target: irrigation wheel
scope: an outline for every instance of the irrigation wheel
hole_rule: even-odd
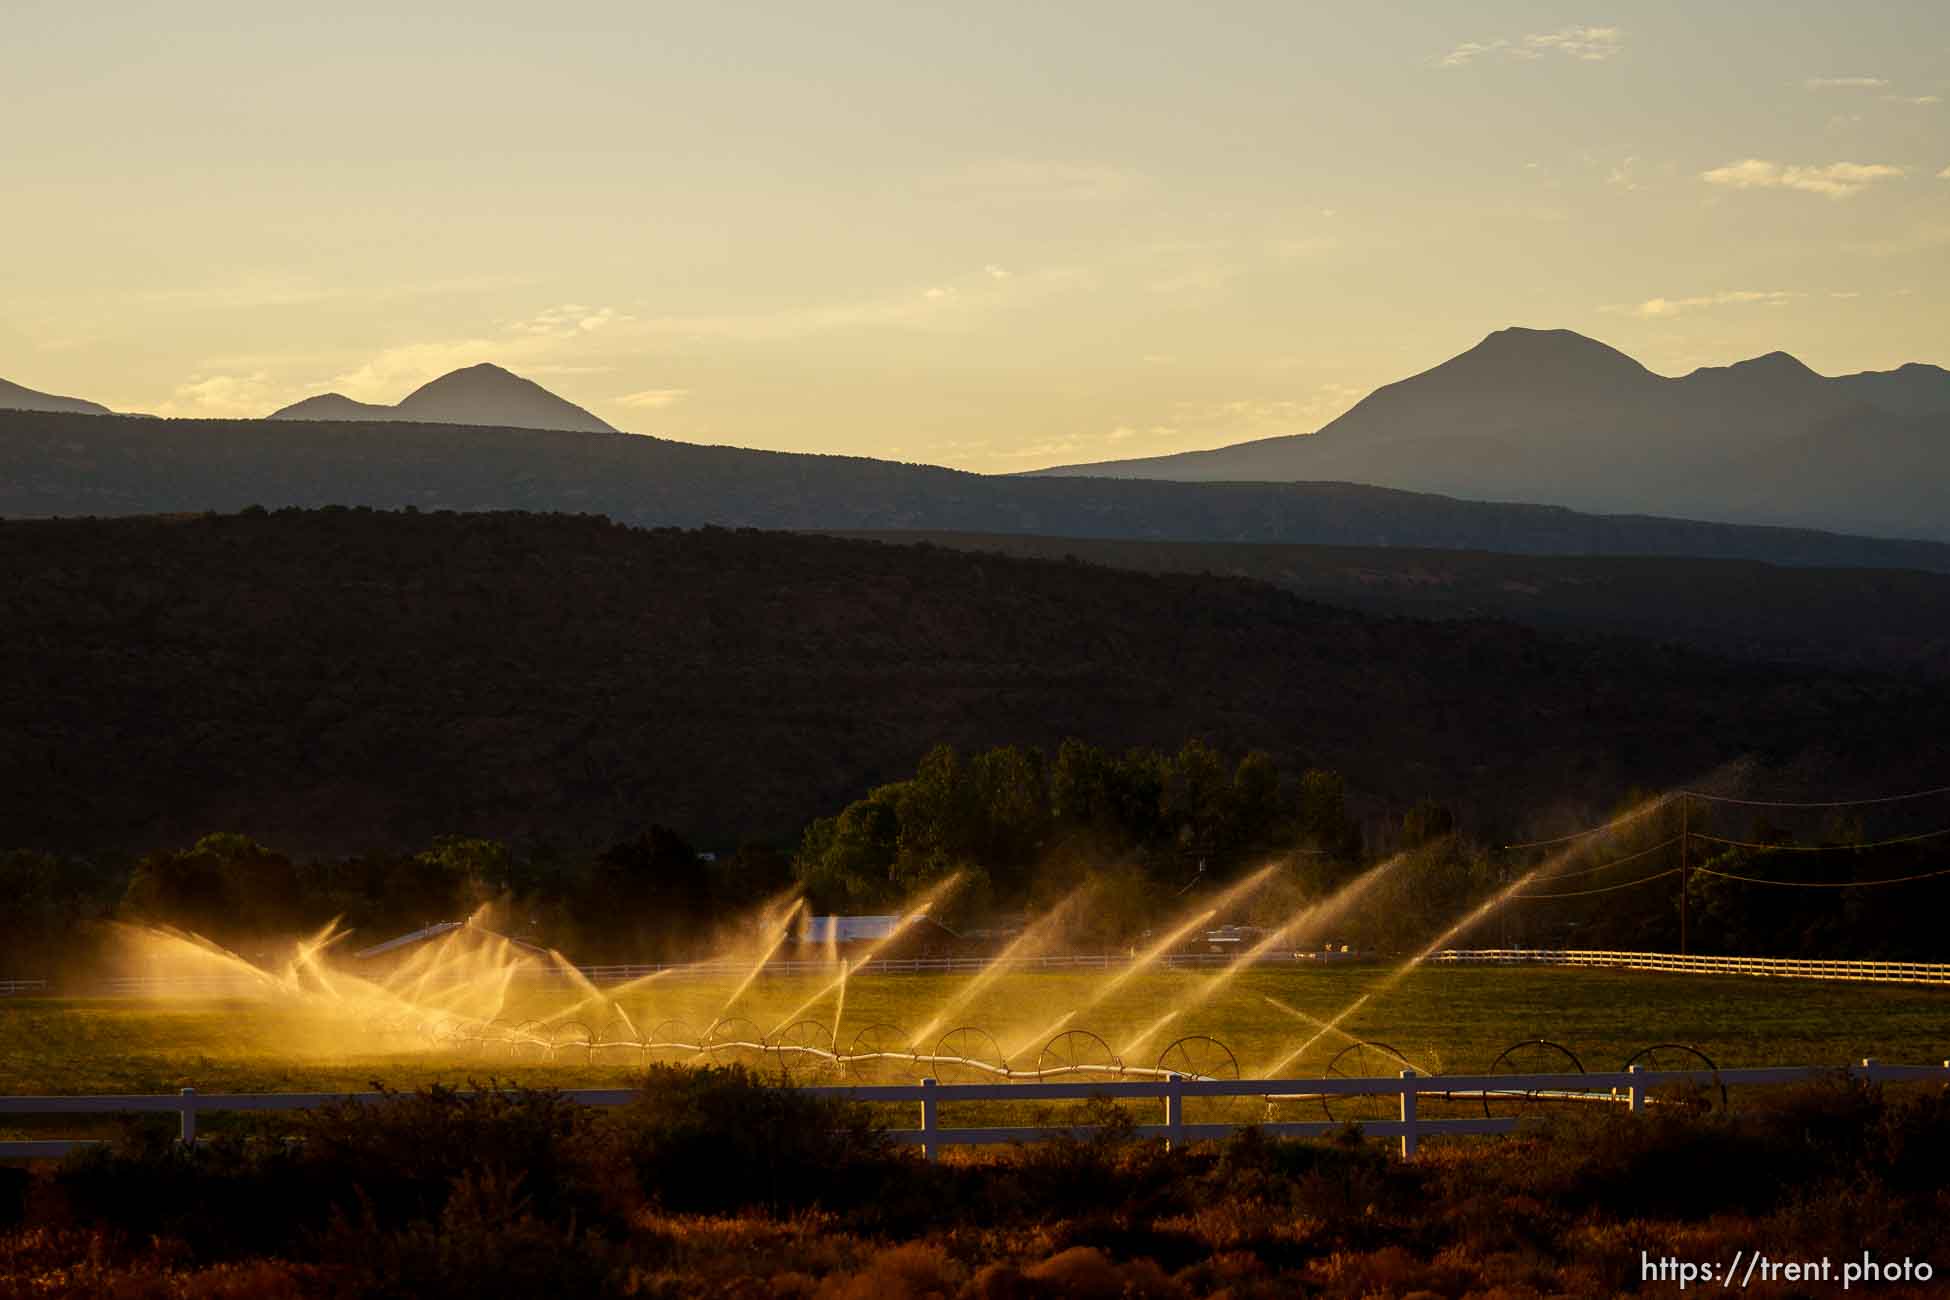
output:
[[[1157,1061],[1157,1069],[1164,1074],[1177,1073],[1191,1079],[1211,1079],[1234,1080],[1240,1078],[1240,1070],[1235,1056],[1225,1044],[1215,1038],[1202,1035],[1192,1035],[1177,1040],[1164,1049]]]
[[[726,1017],[716,1021],[706,1030],[703,1045],[706,1054],[715,1064],[730,1060],[756,1064],[761,1062],[769,1046],[768,1038],[755,1022],[743,1017]]]
[[[1122,1073],[1122,1064],[1107,1043],[1096,1034],[1082,1029],[1072,1029],[1057,1034],[1046,1044],[1039,1055],[1036,1072],[1039,1079],[1070,1078],[1112,1078]]]
[[[646,1054],[661,1054],[660,1059],[671,1061],[687,1061],[696,1059],[704,1050],[704,1038],[690,1024],[674,1019],[666,1019],[653,1027],[646,1045]]]
[[[1237,1080],[1241,1074],[1235,1055],[1222,1041],[1203,1035],[1189,1035],[1167,1045],[1157,1060],[1156,1069],[1162,1075],[1177,1074],[1194,1080]],[[1188,1098],[1185,1103],[1185,1118],[1187,1123],[1253,1123],[1265,1106],[1264,1100],[1256,1097]]]
[[[1718,1075],[1718,1066],[1698,1048],[1686,1044],[1666,1043],[1643,1048],[1625,1061],[1620,1068],[1628,1072],[1635,1064],[1649,1071],[1686,1071],[1707,1070],[1715,1073],[1711,1084],[1669,1084],[1648,1091],[1648,1101],[1653,1104],[1678,1107],[1696,1112],[1725,1111],[1728,1103],[1727,1088]]]
[[[832,1049],[833,1043],[831,1032],[824,1023],[802,1018],[771,1035],[769,1047],[774,1063],[785,1078],[796,1084],[808,1084],[837,1073],[838,1061]]]
[[[875,1022],[858,1031],[841,1063],[849,1077],[862,1083],[889,1083],[909,1081],[919,1077],[925,1058],[916,1055],[909,1035],[895,1026]]]
[[[1579,1058],[1568,1048],[1549,1040],[1533,1039],[1511,1045],[1494,1059],[1484,1074],[1584,1074],[1585,1070]],[[1580,1097],[1590,1095],[1580,1090],[1518,1090],[1486,1089],[1482,1098],[1485,1117],[1520,1117],[1537,1113],[1544,1109],[1576,1104]]]
[[[461,1022],[454,1031],[453,1038],[470,1042],[478,1054],[485,1056],[492,1050],[500,1049],[511,1058],[515,1055],[514,1022],[497,1016],[486,1022],[473,1021]]]
[[[930,1061],[935,1076],[941,1083],[991,1083],[1006,1079],[1009,1073],[1005,1065],[1003,1052],[996,1040],[987,1031],[975,1026],[962,1026],[945,1033],[936,1045]]]
[[[510,1045],[510,1058],[519,1056],[546,1061],[552,1055],[553,1045],[548,1035],[546,1026],[537,1018],[522,1022],[513,1030]]]
[[[1401,1051],[1385,1043],[1357,1040],[1347,1045],[1332,1058],[1325,1072],[1328,1078],[1378,1078],[1397,1079],[1403,1070],[1415,1067]],[[1322,1094],[1322,1109],[1328,1119],[1337,1122],[1357,1122],[1400,1119],[1401,1114],[1399,1094]]]
[[[647,1059],[648,1045],[632,1022],[612,1002],[609,1014],[604,1023],[606,1027],[602,1036],[591,1042],[590,1055],[593,1061],[597,1052],[604,1052],[619,1056],[633,1052],[639,1061]]]
[[[581,1048],[585,1065],[592,1059],[595,1043],[594,1035],[589,1026],[579,1021],[569,1021],[547,1027],[544,1031],[549,1042],[549,1056],[551,1060],[559,1059],[565,1050],[572,1051]]]

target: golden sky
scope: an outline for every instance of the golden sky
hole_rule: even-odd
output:
[[[0,376],[40,389],[168,415],[251,416],[326,389],[389,403],[436,374],[482,360],[507,365],[626,429],[689,440],[927,461],[986,471],[1175,451],[1316,428],[1372,388],[1438,362],[1505,324],[1570,328],[1604,339],[1666,374],[1785,348],[1826,374],[1950,357],[1950,12],[1940,0],[1840,3],[1395,4],[919,4],[337,3],[8,0],[0,91]]]

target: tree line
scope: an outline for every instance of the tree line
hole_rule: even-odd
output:
[[[959,879],[936,914],[955,928],[1002,928],[1091,886],[1068,941],[1082,947],[1126,945],[1241,875],[1271,864],[1277,871],[1224,920],[1271,927],[1372,869],[1357,903],[1306,938],[1381,952],[1411,950],[1437,936],[1486,898],[1514,886],[1519,896],[1449,941],[1457,945],[1677,949],[1682,879],[1692,952],[1928,959],[1950,955],[1936,918],[1950,899],[1950,876],[1883,888],[1871,882],[1931,871],[1930,842],[1865,850],[1860,821],[1838,821],[1796,834],[1758,820],[1731,846],[1689,840],[1688,874],[1676,872],[1679,809],[1668,804],[1589,842],[1526,885],[1516,883],[1555,850],[1511,849],[1461,825],[1454,809],[1427,798],[1393,817],[1355,814],[1343,776],[1321,767],[1286,773],[1263,751],[1229,754],[1196,739],[1171,752],[1139,747],[1116,753],[1072,738],[1050,752],[1027,746],[929,750],[910,777],[875,787],[831,816],[815,819],[792,847],[754,842],[703,854],[678,831],[659,824],[590,852],[451,834],[415,853],[297,859],[239,832],[222,832],[122,863],[23,850],[0,853],[0,949],[10,956],[1,978],[39,975],[92,956],[105,920],[168,924],[244,951],[338,918],[365,943],[461,917],[490,902],[508,933],[592,963],[700,956],[762,901],[797,890],[814,913],[890,912],[953,875]],[[1840,879],[1865,882],[1859,889],[1796,888]],[[1646,806],[1648,794],[1629,792],[1618,811]]]

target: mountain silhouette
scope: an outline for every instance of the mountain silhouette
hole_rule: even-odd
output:
[[[106,415],[111,413],[108,407],[82,399],[48,394],[0,379],[0,409]]]
[[[377,422],[387,421],[614,433],[618,431],[588,411],[499,366],[483,363],[448,373],[420,387],[393,406],[359,402],[334,392],[302,400],[272,413],[269,419]]]
[[[1571,331],[1510,328],[1493,333],[1467,352],[1373,393],[1315,433],[1259,439],[1209,451],[1044,469],[1032,475],[1209,481],[1346,481],[1494,501],[1541,501],[1584,510],[1631,511],[1913,535],[1913,510],[1876,507],[1877,485],[1886,480],[1884,453],[1938,483],[1950,474],[1950,371],[1924,364],[1828,379],[1782,351],[1673,378],[1657,375],[1623,353]],[[1786,496],[1780,494],[1781,464],[1805,467]]]
[[[274,412],[266,418],[286,420],[373,421],[398,420],[404,418],[394,406],[359,402],[337,393],[333,392],[305,399]]]
[[[316,506],[593,513],[639,526],[720,526],[799,530],[925,530],[1215,542],[1272,542],[1469,549],[1528,554],[1720,556],[1784,564],[1897,567],[1950,573],[1950,522],[1937,517],[1915,531],[1939,541],[1886,540],[1802,530],[1623,515],[1602,516],[1545,505],[1482,502],[1347,483],[1291,482],[1201,483],[1088,478],[990,476],[881,460],[706,446],[638,435],[402,422],[161,420],[0,411],[0,516],[119,515]]]

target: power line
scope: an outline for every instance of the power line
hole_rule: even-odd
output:
[[[1667,795],[1660,797],[1647,806],[1598,826],[1554,838],[1504,844],[1504,849],[1517,849],[1553,846],[1596,835],[1639,819],[1663,808],[1671,797]]]
[[[1672,846],[1681,840],[1682,836],[1674,836],[1656,845],[1641,851],[1598,866],[1577,871],[1549,873],[1548,879],[1554,881],[1574,878],[1593,874],[1630,863]]]
[[[1812,853],[1834,853],[1913,843],[1950,834],[1950,826],[1912,835],[1856,844],[1816,845],[1773,844],[1742,841],[1708,835],[1701,832],[1690,832],[1694,838],[1727,846],[1774,851]]]
[[[1679,791],[1679,795],[1713,802],[1758,807],[1787,808],[1842,808],[1901,802],[1950,793],[1950,785],[1906,794],[1849,800],[1793,802],[1745,799],[1728,796],[1713,795],[1695,791]]]
[[[1673,867],[1660,872],[1631,881],[1615,885],[1586,890],[1545,894],[1520,894],[1513,896],[1519,900],[1547,900],[1573,898],[1607,893],[1634,887],[1680,873],[1681,868]]]
[[[1787,801],[1747,799],[1689,790],[1674,791],[1660,796],[1644,807],[1602,824],[1553,838],[1508,843],[1502,846],[1505,850],[1550,847],[1598,835],[1646,816],[1661,809],[1674,798],[1697,799],[1708,802],[1753,807],[1791,809],[1830,809],[1890,804],[1949,794],[1950,785],[1902,794],[1849,800],[1811,801]],[[1732,844],[1737,841],[1717,841]],[[1897,840],[1885,843],[1908,842]]]
[[[1902,884],[1950,875],[1950,868],[1903,877],[1869,881],[1841,882],[1806,882],[1771,880],[1725,872],[1701,867],[1693,869],[1698,873],[1758,885],[1810,889],[1850,889]]]

